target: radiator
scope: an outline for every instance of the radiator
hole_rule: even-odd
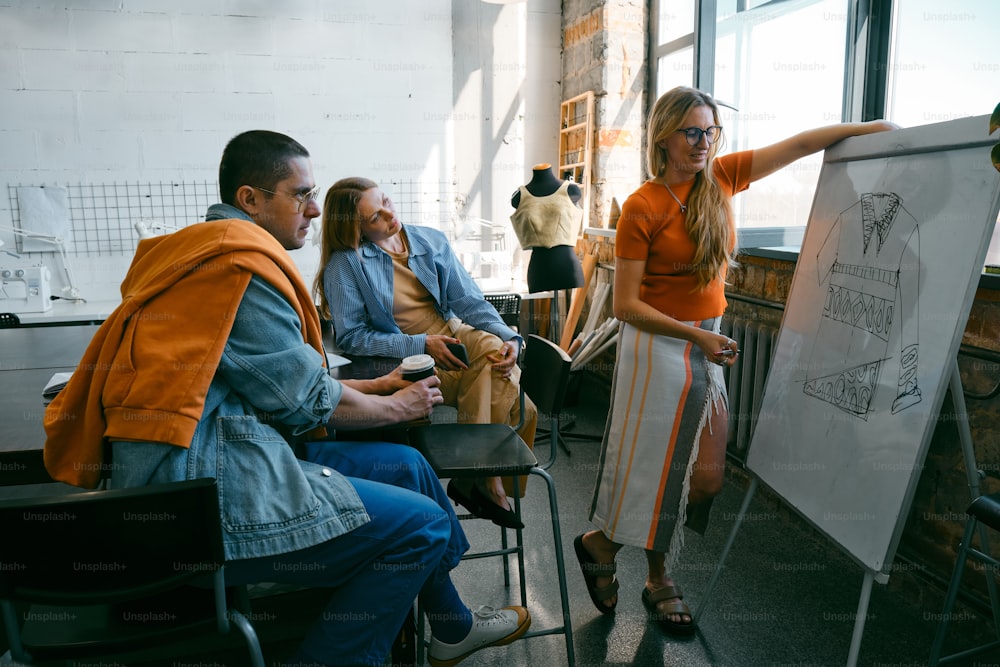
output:
[[[730,415],[727,449],[729,455],[744,463],[758,417],[765,386],[778,333],[778,325],[758,320],[726,316],[721,325],[721,332],[736,341],[741,352],[735,363],[724,371],[729,399]]]

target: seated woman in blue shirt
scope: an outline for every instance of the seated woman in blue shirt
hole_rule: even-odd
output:
[[[369,179],[353,177],[338,180],[327,192],[324,204],[320,272],[313,287],[325,317],[332,319],[337,345],[347,354],[401,358],[416,354],[427,354],[435,358],[445,404],[456,407],[458,423],[518,423],[520,417],[518,356],[524,340],[505,324],[453,252],[445,235],[435,229],[401,224],[390,199]],[[496,478],[450,481],[447,493],[473,513],[507,527],[522,527],[510,508],[503,480]],[[526,397],[524,422],[518,433],[532,447],[538,415],[536,407]],[[466,346],[469,363],[463,363],[447,346],[458,342]]]

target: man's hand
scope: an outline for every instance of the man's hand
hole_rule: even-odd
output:
[[[447,348],[447,344],[454,344],[462,342],[455,337],[442,335],[427,335],[425,342],[425,353],[433,357],[437,365],[446,370],[463,370],[469,368]]]
[[[403,388],[395,392],[391,397],[397,404],[395,414],[400,417],[400,421],[410,421],[428,418],[431,414],[434,406],[443,403],[443,397],[439,387],[440,379],[435,375],[408,384]]]
[[[503,343],[497,352],[489,354],[486,358],[493,364],[492,367],[494,371],[499,373],[503,378],[509,378],[517,361],[520,347],[517,341],[512,339]]]
[[[403,378],[401,366],[397,366],[393,371],[378,378],[380,389],[379,393],[385,395],[389,395],[394,393],[409,386],[413,383]]]
[[[411,383],[404,382],[406,386],[387,396],[365,393],[345,384],[338,405],[328,423],[332,428],[344,430],[354,430],[374,428],[427,418],[431,413],[434,406],[443,403],[443,398],[439,386],[440,380],[436,375]]]

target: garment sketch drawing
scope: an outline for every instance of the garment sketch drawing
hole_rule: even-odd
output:
[[[857,202],[841,212],[817,253],[818,285],[826,287],[824,303],[802,390],[806,395],[826,402],[864,421],[872,411],[888,408],[895,414],[921,401],[921,391],[918,382],[919,332],[919,224],[905,208],[899,195],[891,192],[863,193]],[[881,374],[896,371],[896,388],[890,406],[884,406],[877,399]]]

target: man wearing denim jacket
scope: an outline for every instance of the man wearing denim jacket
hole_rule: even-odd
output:
[[[321,445],[335,452],[324,467],[295,458],[296,446],[318,447],[315,437],[324,428],[366,428],[426,417],[441,399],[436,376],[410,384],[396,371],[375,380],[336,382],[327,372],[315,307],[286,250],[300,248],[319,209],[308,152],[290,137],[264,130],[238,134],[228,143],[219,168],[222,203],[210,207],[206,223],[141,243],[122,288],[123,303],[97,334],[75,376],[46,413],[46,465],[54,477],[85,486],[94,481],[73,476],[94,458],[112,470],[112,486],[125,487],[203,477],[218,479],[229,583],[278,582],[331,589],[329,603],[288,665],[380,665],[418,594],[432,627],[431,664],[452,666],[481,648],[509,643],[524,634],[531,622],[526,609],[481,607],[473,612],[462,602],[448,575],[469,546],[436,476],[419,454],[405,445],[332,442]],[[104,439],[112,444],[113,464],[101,460]]]

